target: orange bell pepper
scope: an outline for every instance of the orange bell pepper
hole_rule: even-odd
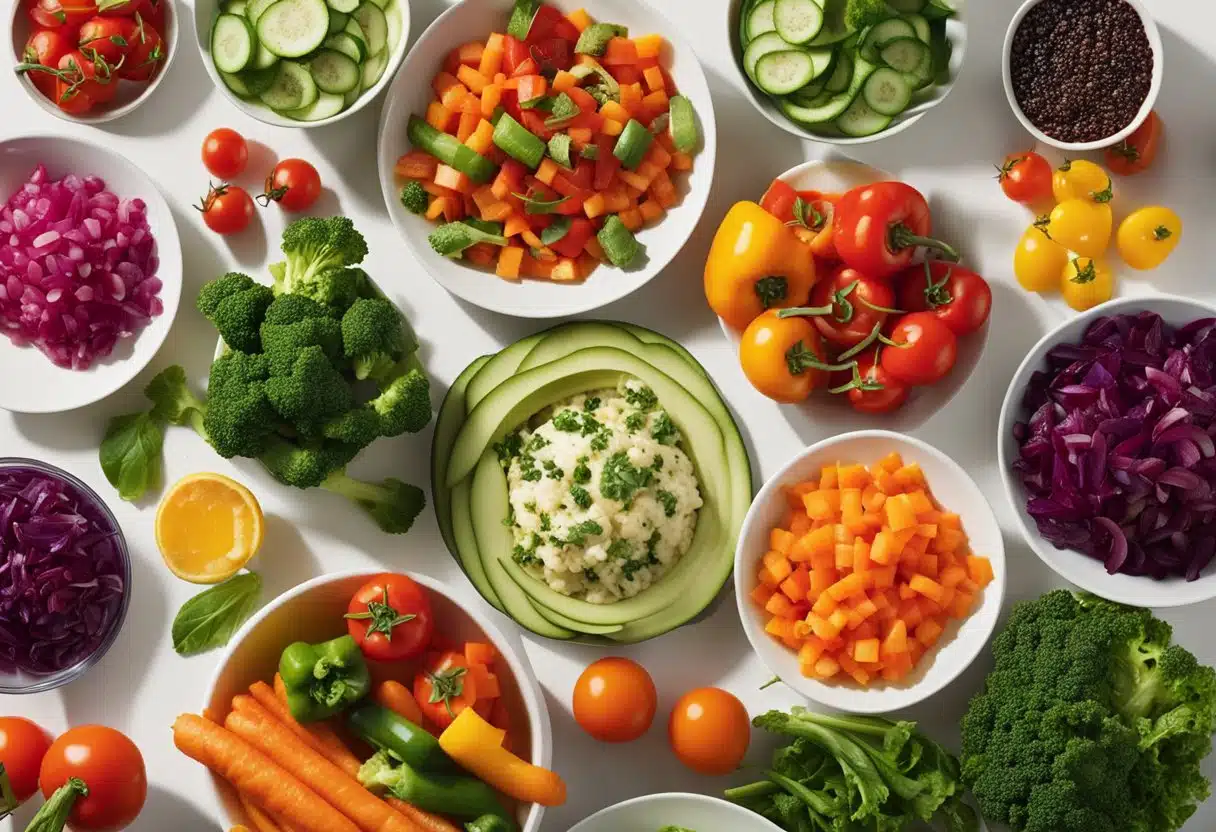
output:
[[[566,785],[558,774],[531,764],[513,754],[504,747],[505,731],[496,728],[470,708],[465,708],[440,736],[439,742],[444,751],[460,765],[505,795],[521,802],[533,802],[546,806],[563,805],[566,800]]]

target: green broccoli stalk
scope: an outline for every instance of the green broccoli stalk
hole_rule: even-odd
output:
[[[224,342],[233,349],[253,353],[259,352],[261,348],[259,329],[268,307],[275,298],[270,288],[256,283],[249,276],[233,271],[221,277],[204,284],[199,293],[196,303],[198,309],[216,328]]]
[[[500,234],[493,234],[475,227],[463,221],[442,224],[429,235],[428,240],[435,252],[445,257],[460,258],[465,250],[480,243],[487,243],[498,246],[507,246],[508,240]]]
[[[410,180],[402,189],[400,195],[401,204],[410,212],[416,214],[424,214],[429,206],[429,195],[418,180]]]
[[[358,299],[344,314],[341,323],[341,331],[346,359],[352,362],[355,377],[360,380],[371,378],[380,381],[390,378],[397,364],[408,354],[412,354],[417,348],[417,343],[404,325],[402,315],[393,304],[383,299]]]
[[[417,487],[394,478],[388,478],[378,483],[370,483],[350,478],[344,470],[331,473],[320,486],[328,491],[345,497],[360,506],[377,524],[384,531],[391,534],[403,534],[409,531],[413,523],[425,507],[425,493]]]
[[[854,30],[858,31],[889,18],[895,16],[884,0],[847,0],[845,15],[845,23]]]
[[[343,306],[353,302],[367,280],[366,274],[354,267],[363,261],[368,251],[366,242],[348,217],[310,218],[298,219],[285,229],[281,245],[286,260],[271,267],[275,295],[294,294],[309,297],[325,305]]]

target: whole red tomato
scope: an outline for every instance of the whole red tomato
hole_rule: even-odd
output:
[[[29,16],[39,27],[48,28],[67,27],[75,29],[90,18],[97,14],[97,7],[93,0],[30,0],[28,8]]]
[[[119,71],[119,76],[126,80],[139,81],[148,81],[155,75],[167,57],[166,46],[158,30],[150,21],[142,18],[137,19],[135,27],[130,38],[130,46],[127,57]]]
[[[876,350],[868,350],[857,358],[856,373],[845,391],[850,405],[859,412],[877,414],[892,412],[902,407],[908,399],[910,388],[881,367],[881,363],[876,363]]]
[[[53,29],[40,29],[31,35],[23,51],[23,62],[29,65],[35,65],[51,69],[57,69],[61,59],[76,48],[76,37],[74,31],[67,26]],[[49,72],[34,69],[27,72],[29,78],[40,91],[49,99],[54,99],[57,78]]]
[[[271,202],[276,202],[287,211],[295,212],[304,211],[311,207],[319,197],[321,192],[321,182],[318,172],[312,164],[303,159],[289,158],[279,162],[265,182],[264,194],[258,199],[267,205]]]
[[[422,671],[415,678],[413,691],[416,702],[429,722],[442,730],[452,723],[463,710],[473,707],[477,701],[476,683],[469,673],[469,663],[464,655],[454,652],[446,652],[430,657]]]
[[[76,798],[69,817],[72,829],[93,832],[114,832],[131,824],[142,810],[147,794],[146,766],[139,750],[130,739],[116,730],[96,725],[87,725],[71,729],[54,741],[42,761],[39,781],[43,795],[49,799],[56,790],[75,779],[83,781],[88,791],[87,796],[81,795]]]
[[[813,323],[825,340],[834,345],[845,348],[855,346],[868,338],[885,323],[895,304],[895,293],[888,282],[874,279],[848,266],[841,266],[826,280],[821,281],[814,286],[811,296],[811,307],[827,311],[812,318]]]
[[[1030,151],[1008,155],[1002,165],[998,166],[998,180],[1006,196],[1012,200],[1024,204],[1030,205],[1049,201],[1053,198],[1052,185],[1053,171],[1050,164],[1037,152]]]
[[[120,17],[104,17],[98,16],[86,21],[79,30],[78,43],[80,50],[89,57],[100,56],[112,66],[117,66],[130,50],[136,24],[131,20]]]
[[[931,220],[929,206],[923,195],[913,187],[901,182],[879,182],[854,188],[844,194],[836,205],[834,216],[834,241],[837,254],[845,264],[875,279],[887,278],[907,267],[919,247],[938,249],[946,259],[958,261],[958,253],[947,244],[931,237]]]
[[[932,312],[917,312],[903,316],[898,320],[888,337],[895,346],[886,346],[881,353],[880,365],[890,376],[911,386],[919,386],[933,384],[948,374],[953,367],[957,358],[957,338],[950,328]]]
[[[933,260],[910,268],[903,273],[900,300],[901,307],[910,312],[929,311],[936,315],[958,336],[967,335],[981,328],[988,319],[992,305],[992,291],[986,280],[976,273],[953,264]]]
[[[0,717],[0,761],[18,803],[24,802],[37,791],[41,763],[51,744],[51,740],[47,733],[33,722],[21,717]],[[6,807],[0,798],[0,814],[15,807]]]
[[[359,645],[366,658],[377,661],[390,661],[408,659],[420,655],[429,647],[434,629],[433,613],[427,592],[408,576],[396,574],[382,574],[368,581],[352,597],[345,616],[349,633]]]
[[[222,184],[211,186],[206,196],[196,208],[202,213],[206,226],[217,234],[224,235],[241,232],[248,226],[254,215],[254,201],[244,189],[234,185]]]

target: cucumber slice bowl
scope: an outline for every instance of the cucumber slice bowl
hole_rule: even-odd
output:
[[[558,326],[518,341],[497,354],[476,359],[456,378],[439,412],[432,449],[432,493],[443,541],[485,600],[535,634],[550,638],[600,644],[642,642],[695,620],[712,604],[729,576],[735,542],[753,493],[748,455],[732,415],[699,364],[673,342],[658,333],[638,327],[605,322],[577,322]],[[522,567],[508,521],[511,514],[508,478],[494,446],[555,404],[577,394],[619,386],[634,378],[652,389],[681,434],[680,448],[692,462],[702,500],[691,544],[673,566],[646,589],[616,603],[596,604],[563,594]]]
[[[278,126],[315,126],[334,122],[360,109],[385,87],[404,59],[410,28],[409,0],[202,0],[195,4],[196,33],[204,64],[220,88],[235,105],[255,119]]]

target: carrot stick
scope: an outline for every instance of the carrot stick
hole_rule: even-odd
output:
[[[206,766],[256,803],[259,807],[288,822],[300,832],[358,832],[359,828],[300,781],[247,742],[224,728],[193,714],[182,714],[173,725],[175,746],[183,753]]]
[[[410,690],[400,683],[394,680],[387,680],[379,685],[374,692],[374,700],[379,704],[420,727],[425,725],[425,718]]]
[[[393,808],[413,821],[425,832],[460,832],[459,828],[440,816],[426,812],[410,804],[391,796],[385,796],[386,802]]]
[[[258,682],[250,687],[251,695],[261,706],[306,743],[352,777],[357,777],[361,762],[348,748],[330,725],[323,722],[303,725],[294,719],[286,705],[265,682]]]
[[[250,697],[237,696],[234,701],[245,699],[240,708],[229,714],[225,722],[228,729],[264,753],[311,788],[365,832],[418,832],[418,828],[297,737]],[[260,711],[261,719],[250,715]]]
[[[280,832],[279,827],[260,809],[254,804],[250,800],[246,795],[240,794],[239,799],[246,818],[255,828],[259,832]]]

